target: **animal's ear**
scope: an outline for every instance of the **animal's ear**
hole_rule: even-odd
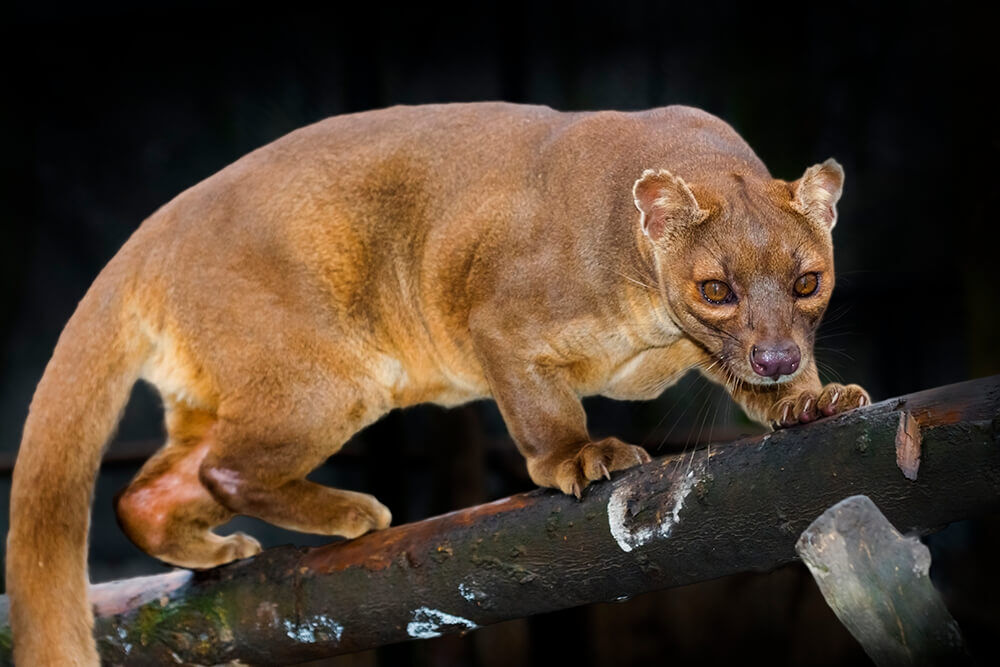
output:
[[[701,208],[687,183],[681,178],[664,169],[654,170],[648,168],[634,184],[633,189],[634,204],[641,214],[640,223],[645,234],[655,241],[661,239],[672,231],[701,222],[708,216],[708,212]]]
[[[845,174],[843,169],[839,163],[831,158],[821,164],[810,166],[800,179],[791,184],[793,195],[792,205],[794,209],[812,221],[829,230],[835,226],[837,219],[836,205],[841,196]]]

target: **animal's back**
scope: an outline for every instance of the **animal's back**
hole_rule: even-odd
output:
[[[252,153],[186,191],[151,216],[122,251],[133,265],[135,295],[132,301],[162,353],[148,365],[146,376],[161,388],[184,387],[195,404],[212,407],[229,384],[242,382],[229,369],[246,369],[248,360],[280,354],[284,346],[314,345],[339,359],[373,349],[400,363],[413,376],[429,375],[442,382],[440,367],[468,366],[467,355],[444,340],[443,349],[426,323],[441,312],[446,319],[463,317],[459,273],[468,270],[476,244],[495,219],[498,201],[509,202],[511,194],[528,189],[528,163],[536,159],[537,145],[561,114],[545,108],[495,104],[395,108],[329,119],[292,133]],[[482,392],[481,378],[470,377],[473,394]]]
[[[712,151],[720,155],[752,153],[725,122],[689,107],[670,107],[644,112],[561,113],[544,107],[489,102],[392,108],[331,118],[293,132],[257,150],[178,196],[149,219],[134,239],[138,300],[151,329],[166,348],[176,344],[190,361],[160,365],[186,367],[203,358],[228,354],[222,341],[232,340],[240,358],[275,354],[275,346],[305,344],[295,332],[338,355],[365,349],[378,350],[406,370],[408,378],[440,384],[466,385],[467,392],[439,397],[444,403],[468,399],[486,391],[465,333],[471,298],[467,290],[477,255],[499,249],[514,254],[541,246],[552,249],[554,262],[569,262],[579,243],[566,240],[578,235],[619,234],[618,229],[565,228],[574,206],[606,210],[604,174],[619,174],[624,182],[637,177],[628,170],[640,156],[684,162]],[[220,368],[201,383],[189,373],[158,384],[198,387],[208,402],[231,381]],[[426,399],[421,390],[402,402]],[[246,363],[222,364],[229,368],[244,368]]]

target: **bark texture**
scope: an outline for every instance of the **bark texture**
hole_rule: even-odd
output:
[[[905,537],[896,530],[867,496],[851,496],[828,509],[803,532],[796,545],[796,550],[812,574],[828,604],[878,667],[897,667],[921,665],[971,665],[958,625],[948,611],[929,578],[931,558],[929,549],[915,537]]]
[[[743,571],[766,571],[796,559],[795,540],[818,515],[847,496],[867,494],[893,523],[905,533],[927,533],[950,522],[1000,510],[1000,375],[921,392],[790,429],[655,460],[585,489],[582,501],[547,490],[539,490],[318,548],[279,547],[250,559],[201,573],[180,572],[93,587],[99,649],[109,664],[191,663],[214,664],[235,660],[251,664],[286,664],[402,641],[470,630],[499,621],[701,581]],[[913,419],[908,434],[920,440],[919,478],[907,479],[897,464],[897,438],[901,422]],[[0,632],[0,663],[9,662],[9,630]]]

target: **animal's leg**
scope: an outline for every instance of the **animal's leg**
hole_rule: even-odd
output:
[[[200,481],[198,471],[211,446],[210,431],[215,417],[206,413],[168,405],[167,421],[168,443],[146,463],[133,481],[116,499],[116,509],[119,521],[126,535],[138,546],[151,555],[174,565],[193,568],[206,568],[259,553],[260,544],[242,532],[223,537],[212,532],[212,528],[229,520],[234,514],[216,500]]]
[[[203,465],[202,477],[206,486],[219,501],[235,513],[252,516],[284,528],[307,533],[342,536],[352,538],[373,530],[388,527],[391,522],[391,512],[372,495],[327,487],[304,479],[291,479],[275,487],[254,475],[252,470],[235,468],[219,461],[211,461]]]
[[[306,475],[339,449],[348,438],[380,415],[384,401],[375,387],[364,388],[354,384],[331,387],[329,381],[321,395],[291,401],[293,415],[270,404],[255,408],[243,405],[238,414],[249,417],[220,420],[213,430],[214,444],[200,466],[200,479],[218,502],[232,513],[252,516],[287,529],[316,534],[355,537],[374,529],[386,528],[391,522],[391,512],[371,495],[328,487],[306,480]]]
[[[650,461],[649,454],[642,448],[611,437],[594,442],[588,433],[585,413],[579,397],[570,385],[567,369],[547,363],[537,363],[529,355],[517,356],[528,346],[511,345],[493,338],[490,333],[499,329],[495,324],[472,329],[478,353],[494,397],[512,437],[525,458],[530,477],[536,484],[560,489],[565,493],[580,496],[583,489],[593,481],[610,477],[610,473]]]

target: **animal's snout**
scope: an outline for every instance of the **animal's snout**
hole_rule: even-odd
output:
[[[750,357],[750,363],[754,371],[759,375],[777,380],[783,375],[790,375],[798,369],[801,358],[799,347],[792,341],[788,339],[774,343],[762,343],[751,348]]]

